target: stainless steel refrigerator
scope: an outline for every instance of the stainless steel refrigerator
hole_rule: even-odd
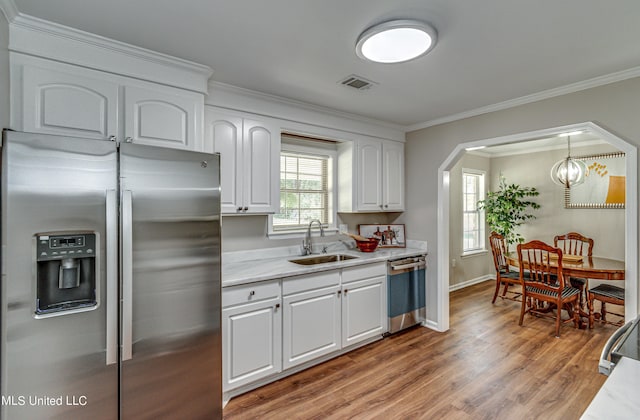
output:
[[[168,418],[211,419],[221,418],[220,253],[220,196],[218,155],[103,141],[5,131],[2,146],[2,193],[1,386],[3,419],[115,419]]]

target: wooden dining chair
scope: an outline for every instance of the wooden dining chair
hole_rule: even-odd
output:
[[[562,267],[562,250],[551,246],[541,241],[535,240],[517,246],[517,251],[519,263],[520,277],[522,284],[522,303],[519,323],[522,327],[525,313],[543,316],[548,316],[554,308],[556,313],[555,319],[556,323],[555,336],[560,337],[561,316],[562,310],[566,309],[570,317],[567,322],[573,320],[575,326],[579,328],[579,290],[565,283]],[[546,302],[547,306],[542,305]]]
[[[607,315],[606,305],[607,303],[624,306],[625,303],[624,298],[625,290],[619,287],[607,284],[601,284],[587,291],[587,299],[589,311],[589,329],[593,328],[595,319],[597,318],[602,322],[615,325],[620,326],[624,323],[624,315],[614,314],[622,318],[616,322],[608,321],[606,317]],[[599,300],[601,305],[599,314],[594,312],[594,300]]]
[[[554,236],[554,246],[562,249],[563,254],[577,255],[585,257],[592,257],[594,243],[593,239],[586,237],[579,233],[575,232],[571,232],[561,235]],[[569,280],[572,286],[580,290],[579,303],[580,307],[584,310],[584,303],[586,299],[586,288],[588,287],[588,283],[587,279],[583,278],[570,277]]]
[[[503,299],[507,299],[516,301],[520,301],[521,291],[519,288],[517,292],[515,292],[508,290],[510,285],[521,285],[519,272],[511,271],[506,256],[506,246],[504,237],[496,232],[492,232],[489,238],[496,274],[496,283],[495,290],[491,304],[495,303],[499,293],[500,286],[504,285],[503,291],[500,297]],[[506,296],[508,292],[510,296]]]

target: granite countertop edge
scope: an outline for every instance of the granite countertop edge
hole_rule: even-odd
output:
[[[222,288],[227,287],[253,283],[319,272],[339,269],[378,262],[384,262],[393,259],[427,254],[426,246],[424,247],[390,248],[378,250],[370,253],[366,253],[355,250],[341,250],[327,253],[326,255],[339,254],[345,254],[357,257],[349,260],[325,263],[307,266],[294,263],[288,260],[306,257],[293,254],[261,259],[254,259],[240,260],[234,257],[231,262],[225,263],[224,253],[222,260]],[[312,254],[316,256],[325,254]]]

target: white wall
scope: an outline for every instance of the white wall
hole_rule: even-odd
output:
[[[300,245],[302,238],[288,239],[267,238],[267,216],[257,215],[253,216],[247,215],[240,216],[222,216],[222,252]],[[383,224],[394,223],[399,213],[380,213],[354,214],[340,213],[338,217],[338,224],[347,224],[349,232],[356,233],[358,224]],[[342,240],[348,240],[346,236],[336,234],[318,238],[318,229],[315,225],[312,232],[314,244]]]
[[[407,210],[397,222],[406,224],[409,239],[425,240],[432,244],[437,244],[437,223],[438,169],[458,144],[479,140],[591,121],[636,146],[640,145],[640,119],[638,115],[640,108],[640,77],[619,82],[482,115],[407,133],[406,153]],[[427,278],[427,315],[429,323],[438,323],[437,291],[437,277],[438,251],[435,246],[431,246],[428,258],[429,267]]]
[[[10,97],[9,92],[10,88],[9,75],[9,54],[8,50],[9,38],[9,26],[4,14],[0,10],[0,129],[5,128],[9,128],[10,114],[9,107]]]

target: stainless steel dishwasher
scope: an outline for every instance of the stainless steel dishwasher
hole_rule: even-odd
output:
[[[388,299],[388,335],[425,321],[426,317],[425,298],[426,255],[417,256],[388,261],[387,269],[388,279],[387,291]]]

